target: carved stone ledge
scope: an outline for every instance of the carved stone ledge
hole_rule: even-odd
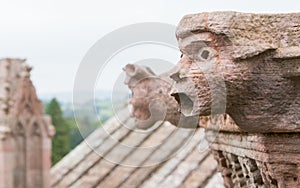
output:
[[[219,163],[219,169],[222,173],[225,181],[229,186],[227,187],[263,187],[278,187],[282,188],[287,187],[299,187],[300,183],[299,179],[300,175],[300,147],[298,147],[300,142],[300,133],[288,134],[263,134],[259,135],[224,132],[208,131],[206,136],[211,145],[210,147]]]
[[[255,160],[247,157],[238,156],[231,153],[229,153],[222,151],[214,151],[213,153],[218,162],[219,166],[219,172],[220,170],[224,179],[224,183],[225,187],[231,188],[232,187],[243,187],[247,188],[252,187],[266,187],[264,184],[260,169],[258,167]]]

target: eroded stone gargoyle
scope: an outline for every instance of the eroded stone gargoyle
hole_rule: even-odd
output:
[[[221,114],[225,104],[224,112],[230,115],[239,127],[246,131],[257,132],[277,132],[300,131],[300,125],[300,14],[250,14],[231,12],[214,12],[186,16],[181,20],[176,33],[183,56],[178,66],[180,67],[176,73],[171,76],[180,90],[171,94],[175,96],[183,93],[194,102],[193,106],[188,107],[187,112],[196,113],[203,115],[208,115],[213,111]],[[188,80],[192,80],[194,87],[192,91]]]
[[[126,74],[125,85],[126,83],[133,93],[129,102],[132,106],[132,115],[136,121],[136,127],[141,129],[145,129],[149,128],[154,125],[158,121],[168,121],[174,125],[179,127],[190,128],[195,128],[198,124],[198,117],[194,116],[186,117],[180,113],[178,109],[178,105],[176,101],[170,94],[174,82],[169,76],[172,71],[164,73],[160,75],[155,75],[151,69],[147,67],[142,66],[133,64],[129,64],[125,66],[124,70]]]

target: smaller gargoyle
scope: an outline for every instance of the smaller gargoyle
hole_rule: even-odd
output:
[[[174,90],[173,85],[174,81],[169,77],[171,70],[167,72],[160,75],[155,75],[153,71],[149,67],[145,67],[133,64],[127,64],[123,70],[125,71],[126,75],[125,83],[133,93],[129,101],[129,104],[132,105],[132,117],[134,117],[136,121],[136,127],[142,129],[147,129],[153,126],[156,122],[161,121],[167,121],[176,126],[186,128],[193,128],[197,127],[199,120],[197,116],[185,117],[180,111],[177,103],[174,97],[170,95],[171,90]]]

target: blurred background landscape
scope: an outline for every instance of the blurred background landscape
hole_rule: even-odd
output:
[[[52,161],[53,165],[57,163],[60,160],[69,152],[73,149],[79,144],[91,133],[109,119],[114,113],[112,107],[110,95],[111,92],[103,91],[98,91],[102,93],[101,97],[91,100],[76,106],[77,109],[73,109],[73,104],[69,97],[73,93],[59,93],[55,94],[56,98],[50,98],[54,95],[44,96],[41,96],[41,99],[45,107],[45,113],[51,116],[52,122],[56,129],[56,134],[53,140]],[[75,119],[74,114],[74,110],[80,115]],[[91,112],[90,107],[94,105],[95,111]],[[79,130],[77,123],[81,125],[81,129]],[[96,111],[98,118],[93,115]]]

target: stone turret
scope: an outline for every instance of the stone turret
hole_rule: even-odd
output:
[[[30,79],[30,72],[31,68],[25,63],[25,60],[17,59],[1,59],[0,62],[0,188],[50,188],[49,175],[51,164],[51,138],[54,134],[54,127],[52,126],[50,117],[43,114],[43,106],[41,102],[37,97],[35,89]]]

